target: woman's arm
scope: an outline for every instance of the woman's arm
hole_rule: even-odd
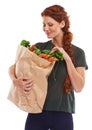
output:
[[[15,72],[15,70],[16,64],[15,64],[9,67],[9,75],[13,83],[16,87],[19,87],[25,91],[28,92],[32,89],[33,85],[33,81],[32,77],[31,79],[28,77],[21,77],[17,78]]]
[[[16,65],[14,63],[13,65],[9,67],[9,75],[12,81],[16,79],[17,78],[15,74],[15,69]]]
[[[73,89],[77,92],[79,92],[83,89],[85,82],[85,67],[77,67],[76,69],[72,62],[71,58],[69,56],[65,51],[63,48],[59,47],[56,47],[52,49],[54,50],[54,51],[58,49],[60,51],[63,53],[63,56],[67,66],[68,75],[69,75]]]
[[[83,88],[85,83],[85,67],[79,67],[75,68],[70,58],[66,60],[67,69],[71,82],[72,86],[76,92],[80,92]]]

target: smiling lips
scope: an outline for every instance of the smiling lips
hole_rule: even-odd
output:
[[[48,37],[51,33],[52,32],[45,32]]]

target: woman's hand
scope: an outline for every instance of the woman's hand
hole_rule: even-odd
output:
[[[13,83],[15,86],[20,88],[26,92],[30,92],[33,86],[33,79],[26,77],[21,77],[19,78],[15,78],[13,79]]]
[[[68,60],[70,60],[70,57],[69,56],[62,47],[56,47],[58,46],[54,47],[51,51],[52,52],[54,52],[58,50],[63,53],[63,57],[65,61]]]
[[[26,92],[30,92],[33,86],[33,79],[28,77],[21,77],[17,78],[15,74],[15,70],[16,64],[13,64],[13,65],[9,67],[9,74],[12,81],[15,86],[20,88],[24,91]]]

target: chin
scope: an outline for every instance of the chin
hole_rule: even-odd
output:
[[[53,38],[51,36],[47,36],[47,38]]]

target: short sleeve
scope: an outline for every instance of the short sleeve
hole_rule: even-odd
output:
[[[88,69],[88,64],[87,66],[86,58],[84,50],[78,47],[74,47],[74,51],[75,59],[75,67],[85,67],[85,69]]]

